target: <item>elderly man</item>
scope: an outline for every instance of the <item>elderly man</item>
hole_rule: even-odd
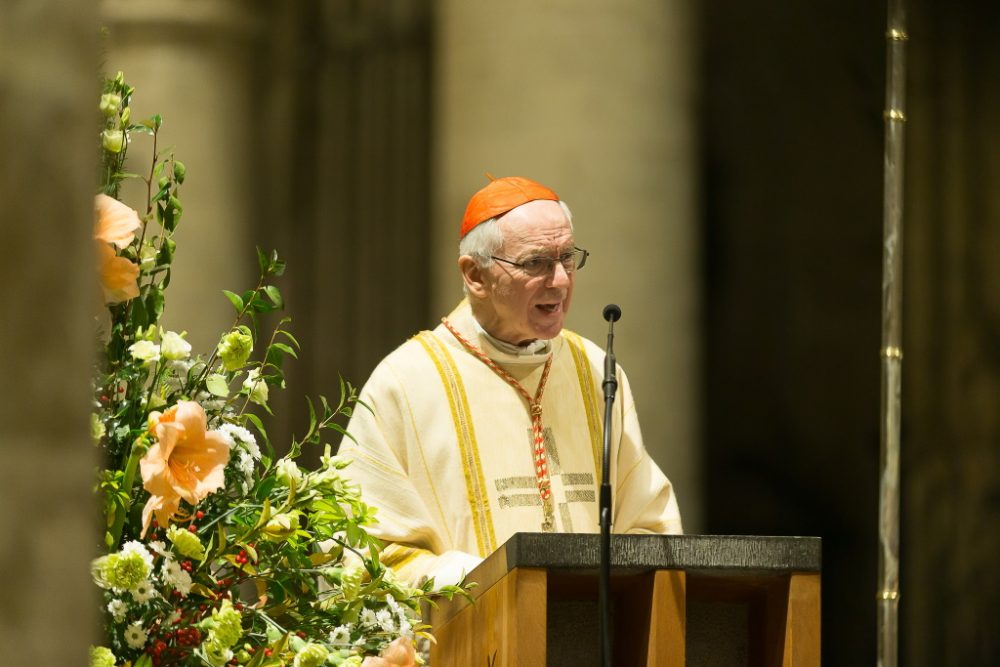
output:
[[[599,532],[598,489],[600,482],[603,418],[602,382],[604,353],[596,344],[562,328],[573,294],[576,272],[584,267],[589,253],[575,246],[570,211],[552,190],[525,178],[509,177],[493,180],[471,198],[461,225],[458,266],[467,298],[432,331],[418,333],[382,361],[360,394],[372,412],[358,408],[347,429],[358,442],[345,439],[342,453],[355,461],[345,472],[362,485],[365,500],[378,508],[379,526],[372,532],[390,543],[382,558],[406,579],[434,576],[439,584],[454,583],[517,531]],[[628,380],[619,369],[619,390],[613,418],[611,475],[614,532],[681,533],[681,520],[672,486],[644,449]]]

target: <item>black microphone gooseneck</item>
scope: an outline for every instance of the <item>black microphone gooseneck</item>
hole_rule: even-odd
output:
[[[608,304],[603,311],[603,318],[609,322],[603,384],[605,404],[603,436],[602,475],[599,496],[599,508],[601,535],[599,590],[601,657],[602,667],[612,667],[610,579],[610,546],[612,507],[612,500],[610,480],[610,466],[613,406],[618,385],[616,370],[616,363],[613,350],[614,324],[621,316],[621,308],[614,304]]]

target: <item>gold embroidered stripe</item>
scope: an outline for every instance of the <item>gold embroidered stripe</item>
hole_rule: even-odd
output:
[[[390,544],[382,554],[380,560],[383,564],[396,570],[402,569],[419,556],[423,554],[430,554],[428,551],[398,544]]]
[[[416,337],[433,362],[440,376],[451,410],[465,478],[468,498],[480,556],[484,557],[496,549],[495,537],[484,475],[482,470],[466,392],[454,361],[447,349],[431,332],[423,332]]]
[[[595,469],[595,476],[600,477],[602,441],[602,427],[600,421],[600,413],[597,403],[597,392],[595,388],[593,376],[582,339],[576,334],[565,329],[563,335],[569,346],[577,371],[589,432],[591,438]]]

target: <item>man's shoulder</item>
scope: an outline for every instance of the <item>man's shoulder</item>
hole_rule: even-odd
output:
[[[436,331],[423,330],[414,334],[382,359],[373,372],[373,377],[381,374],[390,373],[397,376],[407,374],[411,371],[426,372],[425,364],[433,363],[433,357],[442,346],[442,342]]]
[[[434,335],[432,331],[428,330],[421,330],[407,339],[382,359],[379,366],[390,365],[395,365],[410,360],[416,356],[423,356],[425,347],[429,338]]]
[[[599,362],[603,361],[604,350],[594,342],[573,331],[565,328],[560,335],[564,340],[569,348],[578,354],[583,353],[592,361]]]

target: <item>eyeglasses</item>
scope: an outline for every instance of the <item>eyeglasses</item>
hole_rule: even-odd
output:
[[[531,277],[550,275],[554,270],[556,262],[560,262],[566,272],[570,273],[583,268],[589,255],[589,251],[575,247],[572,251],[562,254],[557,258],[542,256],[534,257],[518,262],[494,256],[491,259],[515,266]]]

